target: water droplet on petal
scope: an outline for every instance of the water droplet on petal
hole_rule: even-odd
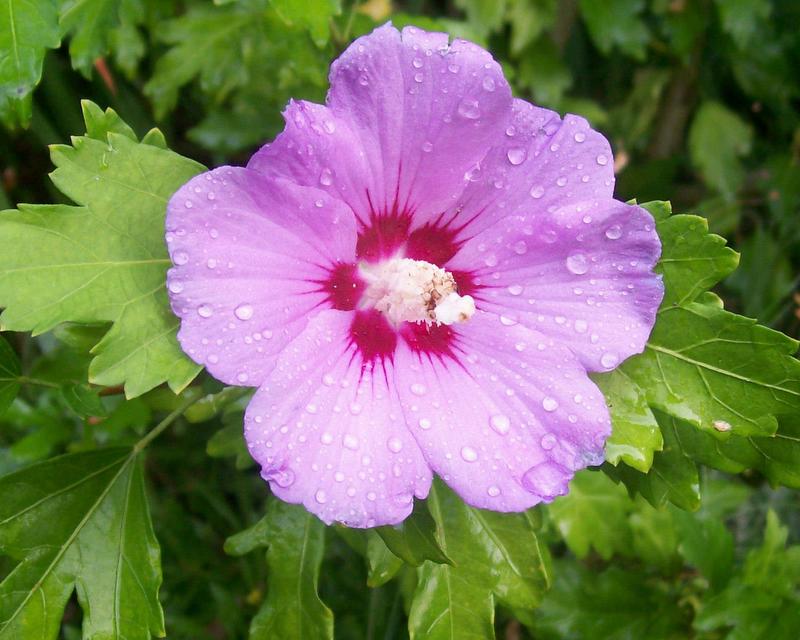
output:
[[[358,448],[359,442],[358,438],[355,436],[350,434],[346,434],[343,439],[343,443],[345,447],[351,450],[355,450]]]
[[[424,142],[422,146],[422,150],[427,153],[431,152],[433,148],[433,144],[431,142],[427,141],[425,142]]]
[[[506,416],[502,414],[495,414],[490,419],[490,424],[491,428],[499,434],[504,435],[508,433],[510,429],[510,419]]]
[[[243,304],[236,307],[234,311],[235,316],[239,319],[243,321],[249,320],[253,317],[254,310],[252,306],[248,304]]]
[[[544,194],[545,190],[540,184],[535,186],[530,189],[530,194],[533,198],[537,199],[541,198]]]
[[[613,240],[619,239],[622,235],[622,231],[620,225],[613,225],[605,231],[606,238]]]
[[[327,445],[331,444],[333,441],[333,436],[330,432],[325,432],[321,435],[320,439],[321,443]]]
[[[507,289],[510,294],[516,296],[520,295],[523,291],[523,287],[520,285],[510,285]]]
[[[513,247],[514,251],[519,255],[524,255],[527,251],[527,245],[524,240],[520,240],[515,243]]]
[[[513,326],[517,324],[517,319],[505,315],[501,315],[500,318],[500,322],[505,326]]]
[[[608,164],[608,159],[606,155],[602,154],[601,154],[596,157],[596,161],[598,165],[604,166]]]
[[[418,69],[422,67],[424,63],[422,59],[418,57],[415,57],[412,61],[412,65],[416,68]]]
[[[327,496],[325,491],[321,489],[315,493],[315,499],[318,503],[323,504],[327,501]]]
[[[601,357],[601,364],[604,368],[609,369],[613,368],[617,365],[619,361],[619,357],[615,354],[610,352],[606,352]]]
[[[487,488],[487,494],[491,497],[497,497],[501,492],[500,488],[495,485],[492,485]]]
[[[557,441],[556,437],[552,434],[547,433],[541,437],[540,444],[543,450],[551,450],[555,445]]]
[[[542,401],[542,406],[545,411],[551,412],[555,411],[558,407],[558,402],[554,398],[547,396]]]
[[[241,383],[245,383],[248,381],[249,377],[247,373],[243,372],[242,372],[237,375],[237,381]]]
[[[290,486],[294,483],[295,477],[294,473],[290,469],[286,469],[270,474],[267,479],[275,482],[279,487],[286,488]]]
[[[494,80],[491,76],[486,76],[483,80],[482,85],[485,90],[491,92],[495,90],[496,85]]]
[[[176,252],[173,257],[173,260],[176,265],[180,266],[184,265],[188,262],[189,258],[188,254],[185,252]]]
[[[565,176],[561,176],[556,180],[556,184],[560,187],[561,187],[565,186],[567,182],[567,178]]]
[[[551,499],[557,496],[566,494],[568,489],[568,472],[562,467],[556,463],[549,461],[545,461],[528,469],[522,478],[522,483],[526,490],[547,500]]]
[[[208,318],[213,315],[213,311],[212,307],[206,304],[198,306],[197,311],[198,315],[204,318]]]
[[[588,272],[589,266],[585,254],[578,252],[568,255],[566,262],[566,268],[572,273],[576,275],[582,275]]]
[[[391,437],[387,442],[387,446],[391,452],[395,453],[399,453],[403,448],[403,444],[401,440],[396,437]]]
[[[580,319],[574,320],[574,328],[577,333],[584,333],[588,330],[588,325],[587,321]]]
[[[415,82],[420,83],[424,80],[424,74],[420,72],[415,74],[414,77]]]
[[[464,98],[460,103],[457,110],[458,114],[467,119],[473,120],[480,118],[480,109],[477,101],[469,98]]]
[[[579,143],[581,143],[585,141],[586,137],[585,133],[581,131],[574,133],[574,140]]]
[[[333,181],[333,176],[331,170],[325,167],[321,172],[319,179],[320,184],[324,186],[330,186]]]
[[[507,158],[509,162],[513,165],[519,165],[524,161],[526,157],[526,153],[525,149],[518,147],[513,147],[507,150]]]
[[[183,292],[184,286],[181,282],[175,281],[171,281],[168,286],[170,292],[177,294]]]
[[[418,423],[421,429],[426,430],[430,429],[432,425],[431,421],[429,419],[425,418],[420,418],[419,422]]]
[[[414,395],[421,396],[423,395],[428,391],[424,384],[419,383],[415,383],[410,386],[411,391]]]
[[[473,462],[477,460],[478,456],[476,451],[470,447],[465,446],[461,450],[461,457],[467,462]]]

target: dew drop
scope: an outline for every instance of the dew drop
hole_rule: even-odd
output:
[[[501,492],[500,488],[495,485],[492,485],[487,488],[487,494],[491,497],[497,497]]]
[[[478,102],[473,99],[466,98],[460,102],[457,110],[458,114],[467,119],[473,120],[480,118],[480,110]]]
[[[189,209],[193,207],[193,205],[192,201],[188,200],[186,200],[184,204],[185,208]]]
[[[605,235],[608,239],[613,240],[619,239],[622,235],[622,231],[620,225],[613,225],[605,231]]]
[[[366,75],[363,74],[359,76],[358,81],[361,86],[367,86],[369,83],[368,79]]]
[[[470,447],[465,446],[461,450],[461,458],[467,462],[473,462],[477,460],[478,456],[476,451]]]
[[[510,294],[516,296],[520,295],[523,291],[523,287],[522,286],[517,284],[518,285],[510,285],[507,289],[509,293]]]
[[[403,446],[402,441],[396,437],[392,437],[387,442],[387,446],[390,451],[394,453],[398,453],[402,450]]]
[[[546,411],[551,412],[555,411],[558,407],[558,402],[554,398],[547,396],[542,401],[542,406]]]
[[[359,442],[358,438],[355,436],[350,434],[346,434],[343,439],[343,443],[346,448],[351,450],[355,450],[358,448]]]
[[[333,181],[333,176],[331,170],[325,167],[321,172],[319,179],[320,184],[324,186],[330,186]]]
[[[566,260],[566,268],[572,273],[576,275],[582,275],[588,272],[589,268],[587,258],[583,253],[578,252],[569,255]]]
[[[252,306],[248,304],[243,304],[236,307],[234,311],[235,316],[240,320],[245,321],[251,319],[253,316],[254,310]]]
[[[532,187],[530,191],[531,196],[536,199],[540,199],[544,195],[545,189],[541,185],[537,185]]]
[[[552,434],[547,433],[541,437],[540,444],[543,450],[551,450],[555,445],[557,441],[556,437]]]
[[[495,414],[490,419],[490,425],[492,429],[501,435],[505,435],[509,432],[510,428],[510,421],[508,417],[502,414]]]
[[[286,469],[270,476],[268,479],[274,481],[279,487],[286,488],[290,486],[294,483],[295,477],[294,473],[290,469]]]
[[[213,311],[212,307],[206,304],[198,306],[197,311],[198,315],[204,318],[209,318],[213,315]]]
[[[180,293],[184,290],[184,285],[180,282],[176,281],[171,281],[168,286],[170,292],[176,294]]]
[[[325,491],[321,489],[315,493],[315,499],[318,503],[323,504],[327,501],[327,495]]]
[[[418,57],[416,57],[412,60],[412,64],[414,68],[418,69],[422,68],[423,64],[424,64],[422,59]]]
[[[556,180],[556,184],[560,187],[561,187],[565,186],[567,182],[567,178],[565,176],[561,176]]]
[[[610,352],[606,352],[601,357],[601,364],[604,368],[609,369],[613,368],[617,365],[619,361],[619,357],[615,354]]]
[[[601,154],[596,157],[596,161],[598,165],[604,166],[608,164],[608,159],[606,155],[602,154]]]
[[[502,325],[507,326],[513,326],[517,324],[517,320],[514,318],[505,315],[501,315],[500,317],[500,321]]]
[[[423,82],[424,78],[424,74],[420,72],[414,75],[414,78],[415,82],[419,83]]]
[[[507,158],[509,162],[513,165],[518,165],[525,161],[526,155],[527,155],[525,149],[518,147],[513,147],[507,150]]]
[[[321,199],[317,199],[314,204],[318,208],[322,208],[324,205],[324,201]]]
[[[173,260],[176,265],[180,266],[184,265],[188,262],[189,258],[188,254],[185,252],[176,252],[173,257]]]
[[[519,255],[524,255],[527,251],[527,243],[523,240],[519,240],[521,241],[516,242],[513,246],[514,251]]]
[[[419,383],[415,383],[410,386],[411,392],[415,395],[419,396],[423,396],[427,392],[427,388],[423,384]]]
[[[429,419],[425,418],[420,418],[419,422],[418,423],[421,429],[426,430],[430,429],[432,425],[431,421]]]
[[[245,383],[248,381],[249,377],[247,373],[243,372],[242,372],[237,375],[237,381],[241,383]]]
[[[588,330],[588,325],[587,321],[580,319],[574,321],[574,330],[578,333],[584,333]]]
[[[491,92],[495,90],[496,85],[494,80],[491,76],[486,76],[483,80],[482,85],[485,90]]]
[[[331,444],[333,442],[333,438],[332,434],[328,432],[324,432],[321,436],[320,439],[321,443],[327,445]]]
[[[581,131],[574,133],[574,140],[579,143],[581,143],[585,141],[586,137],[585,133]]]
[[[431,142],[427,141],[423,143],[422,148],[423,152],[430,153],[433,149],[433,145]]]

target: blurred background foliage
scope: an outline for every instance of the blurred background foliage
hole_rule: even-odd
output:
[[[141,135],[157,124],[174,150],[211,166],[244,163],[256,147],[283,129],[280,112],[290,98],[324,100],[329,62],[354,38],[389,20],[447,32],[484,44],[501,61],[517,95],[558,111],[582,114],[609,137],[614,148],[619,198],[670,199],[676,212],[698,212],[742,254],[741,266],[718,291],[729,308],[796,337],[800,336],[800,223],[800,4],[795,0],[368,0],[46,0],[12,1],[0,19],[2,38],[13,32],[24,58],[0,58],[1,210],[20,202],[58,202],[64,199],[45,177],[51,166],[46,146],[82,132],[81,98],[113,108]],[[583,472],[568,495],[541,512],[540,535],[550,549],[553,584],[535,613],[499,608],[495,629],[502,638],[796,638],[800,636],[800,503],[797,492],[770,489],[762,475],[752,471],[722,482],[718,472],[700,468],[704,497],[700,510],[690,514],[671,504],[657,509],[598,472]],[[220,387],[206,381],[207,393],[151,453],[148,464],[154,522],[164,561],[163,599],[170,638],[244,638],[269,584],[265,563],[254,554],[233,558],[222,551],[226,538],[254,523],[264,511],[265,490],[257,475],[237,472],[250,464],[239,434],[245,398],[219,400]],[[0,475],[58,453],[135,441],[153,414],[174,408],[178,400],[163,388],[126,403],[112,390],[101,395],[86,385],[89,349],[106,328],[65,326],[43,337],[10,336],[29,382],[0,421]],[[416,571],[388,560],[379,542],[328,528],[319,595],[335,613],[337,638],[403,638]],[[67,640],[80,638],[80,608],[71,601],[61,634]],[[0,557],[0,578],[12,568]]]

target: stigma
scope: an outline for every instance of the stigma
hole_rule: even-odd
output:
[[[378,263],[360,265],[360,274],[367,285],[359,305],[362,309],[373,308],[383,313],[392,324],[397,325],[403,322],[424,322],[428,324],[451,324],[467,322],[475,312],[475,301],[470,295],[458,295],[456,282],[452,274],[443,269],[425,261],[402,258],[394,258]]]

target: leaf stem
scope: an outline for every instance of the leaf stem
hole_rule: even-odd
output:
[[[193,395],[187,399],[160,422],[134,445],[133,450],[134,454],[138,453],[148,446],[150,443],[164,431],[191,406],[202,399],[203,395]]]
[[[58,389],[61,385],[49,381],[36,378],[32,378],[27,376],[19,376],[15,379],[21,384],[28,384],[52,388]]]

